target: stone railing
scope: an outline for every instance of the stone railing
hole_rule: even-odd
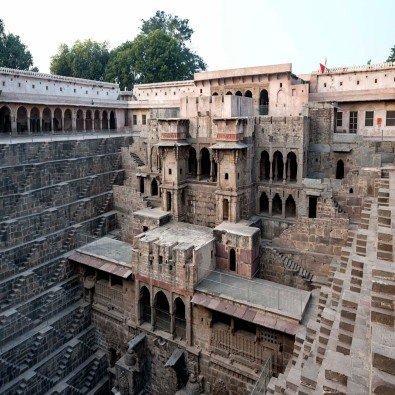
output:
[[[94,298],[95,302],[105,306],[113,306],[118,310],[122,311],[123,307],[123,297],[122,288],[118,289],[117,290],[118,286],[114,286],[112,287],[99,280],[95,285],[95,294]]]
[[[381,70],[386,69],[395,68],[395,62],[384,62],[379,64],[371,65],[360,65],[358,66],[344,67],[328,68],[326,73],[323,74],[341,73],[354,72],[362,71],[366,71]],[[320,70],[317,74],[321,74]]]

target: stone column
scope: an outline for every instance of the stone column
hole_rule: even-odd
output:
[[[283,160],[283,181],[284,185],[286,182],[287,172],[288,162],[290,161],[286,161],[285,164]]]
[[[154,303],[153,288],[151,284],[150,289],[150,298],[151,316],[151,331],[154,331],[156,315],[155,310]]]
[[[269,201],[269,216],[272,216],[272,196],[270,196],[268,197]]]
[[[72,131],[77,131],[77,126],[76,122],[77,120],[76,115],[73,111],[72,116]]]
[[[135,324],[136,324],[140,325],[141,323],[140,316],[141,318],[140,303],[139,299],[140,293],[140,288],[139,281],[137,278],[135,281]]]
[[[282,218],[285,218],[285,200],[283,197],[282,202]]]
[[[175,318],[174,311],[173,298],[171,294],[171,300],[169,304],[170,322],[170,332],[173,339],[175,338]]]
[[[214,179],[214,163],[213,159],[211,159],[210,166],[210,181],[212,181],[213,183]]]
[[[36,131],[40,132],[43,131],[42,122],[43,121],[41,117],[37,119],[39,120],[38,121],[37,124],[39,125],[39,129]]]
[[[190,297],[187,297],[187,302],[185,306],[185,310],[186,326],[186,341],[187,345],[191,345],[192,340],[191,331],[192,327],[191,326],[191,321],[192,317],[191,316],[190,301]]]
[[[287,182],[291,181],[290,180],[291,164],[291,160],[289,160],[291,159],[287,160]]]
[[[30,121],[31,123],[30,117],[27,117],[27,131],[29,135],[31,132],[31,128]]]
[[[271,184],[273,181],[273,171],[272,166],[273,162],[269,161],[269,180]]]
[[[66,116],[64,114],[62,121],[62,131],[65,131],[66,120]]]
[[[200,180],[201,164],[200,159],[197,159],[197,179]]]

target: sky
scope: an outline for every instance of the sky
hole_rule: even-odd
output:
[[[363,65],[370,59],[373,64],[385,61],[395,43],[395,0],[313,0],[200,0],[196,1],[180,0],[67,0],[62,2],[54,0],[20,0],[16,3],[8,1],[1,5],[0,17],[4,22],[6,31],[19,35],[33,55],[34,64],[42,72],[49,72],[51,56],[55,54],[60,43],[71,45],[78,39],[90,38],[97,41],[107,41],[111,49],[127,40],[131,40],[138,34],[142,19],[147,19],[160,10],[189,19],[190,25],[194,30],[191,46],[206,62],[209,70],[287,63],[293,63],[293,73],[307,73],[318,69],[319,63],[326,57],[328,67]]]

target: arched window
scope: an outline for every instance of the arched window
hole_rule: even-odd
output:
[[[238,91],[234,94],[237,96],[242,96],[242,92],[240,91]]]
[[[252,92],[249,90],[248,89],[245,93],[245,97],[253,98],[252,97]]]
[[[99,110],[95,110],[94,115],[94,129],[96,130],[100,130],[101,128],[100,118],[100,114]]]
[[[228,95],[232,95],[232,93],[233,92],[229,91],[225,94]]]
[[[349,191],[350,194],[353,194],[354,190],[353,192],[353,188],[350,188]]]
[[[70,109],[66,109],[64,113],[64,131],[72,131],[72,114]]]
[[[175,332],[177,337],[182,339],[183,340],[187,339],[186,338],[186,322],[185,309],[185,305],[182,299],[178,297],[177,297],[174,302],[175,327]]]
[[[219,93],[215,92],[211,95],[214,96],[218,96],[218,94]]]
[[[197,162],[196,151],[194,147],[190,147],[189,149],[188,164],[188,172],[192,177],[196,177],[197,171]]]
[[[342,160],[338,160],[337,162],[336,171],[336,179],[343,179],[344,177],[344,162]]]
[[[223,202],[223,220],[228,220],[229,216],[229,203],[228,199],[224,199]]]
[[[272,204],[272,215],[277,215],[281,216],[282,214],[282,201],[278,193],[276,193],[273,199]]]
[[[283,179],[283,169],[284,171],[283,157],[282,153],[278,151],[276,151],[273,156],[272,168],[274,181],[282,181]]]
[[[47,106],[43,111],[42,122],[42,129],[44,132],[48,132],[52,130],[52,125],[51,118],[52,118],[51,111]]]
[[[232,271],[236,271],[236,253],[234,249],[232,247],[229,252],[229,270]]]
[[[87,110],[86,112],[85,121],[85,130],[89,131],[92,130],[93,124],[92,116],[92,112],[91,110]]]
[[[296,155],[294,152],[290,152],[287,156],[287,164],[286,173],[288,183],[289,181],[293,182],[297,181],[297,162]]]
[[[27,111],[25,107],[22,106],[18,108],[17,113],[17,132],[19,133],[23,133],[27,131],[28,126]]]
[[[104,110],[102,114],[102,129],[104,130],[108,130],[108,115],[107,111]]]
[[[54,116],[53,125],[54,131],[61,131],[62,129],[63,123],[62,116],[62,112],[60,108],[56,108],[54,112]]]
[[[269,155],[267,151],[263,151],[261,152],[260,165],[260,180],[269,180],[270,176],[270,160]]]
[[[200,170],[201,174],[200,174],[202,178],[206,178],[210,177],[210,173],[211,163],[209,150],[207,148],[203,148],[200,152]]]
[[[286,198],[285,209],[285,217],[295,217],[296,215],[296,205],[292,195],[289,195],[287,199]]]
[[[11,133],[11,112],[9,108],[10,107],[4,106],[0,108],[0,133]]]
[[[169,303],[167,298],[165,294],[161,291],[156,294],[154,303],[155,309],[155,323],[154,321],[155,328],[165,331],[170,332],[170,322]]]
[[[84,119],[83,112],[80,108],[77,112],[76,117],[76,127],[77,131],[81,131],[84,130],[84,123],[85,125]]]
[[[116,128],[116,120],[115,113],[116,112],[112,111],[110,113],[110,128],[111,130],[115,130]]]
[[[151,182],[151,195],[153,196],[157,196],[158,194],[158,184],[156,179],[154,178]]]
[[[269,200],[266,193],[264,192],[262,192],[260,198],[260,212],[263,213],[268,213],[269,209]]]
[[[268,115],[269,109],[269,100],[268,91],[265,89],[264,89],[260,92],[259,107],[259,115]]]
[[[150,293],[147,287],[146,286],[142,286],[140,290],[139,300],[140,312],[140,321],[141,323],[146,322],[151,322],[151,314],[150,297]]]

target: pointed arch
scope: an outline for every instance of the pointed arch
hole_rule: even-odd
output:
[[[244,95],[246,97],[252,98],[252,92],[249,90],[247,90]]]
[[[27,132],[28,128],[28,116],[27,109],[23,106],[22,106],[18,108],[17,113],[17,131],[18,133],[22,133]]]
[[[60,108],[56,108],[54,112],[53,127],[54,131],[61,131],[63,126],[62,114],[62,110]]]
[[[0,112],[0,133],[11,133],[11,111],[9,107],[5,105],[1,107]]]
[[[158,291],[155,296],[154,304],[155,312],[155,320],[154,324],[155,328],[165,331],[170,332],[170,320],[171,322],[170,313],[170,308],[169,302],[167,297],[163,291]]]
[[[158,184],[156,179],[154,177],[151,182],[151,196],[158,196]]]
[[[295,217],[296,215],[296,205],[295,200],[294,200],[292,195],[289,195],[285,203],[285,217]]]
[[[278,193],[276,193],[273,198],[272,203],[272,215],[275,216],[281,216],[282,214],[282,201]]]
[[[283,156],[281,152],[280,151],[276,151],[273,155],[272,169],[273,175],[273,180],[276,181],[282,181],[283,179],[283,173],[284,169]]]
[[[298,181],[297,180],[297,170],[298,170],[296,154],[293,152],[289,152],[287,156],[286,175],[287,181],[294,182]]]
[[[64,131],[71,131],[73,130],[72,121],[72,113],[70,109],[66,109],[64,113]]]
[[[139,304],[140,316],[139,318],[141,323],[146,322],[151,322],[151,303],[150,292],[146,286],[142,286],[140,290],[139,297]]]
[[[87,110],[86,112],[85,119],[85,130],[87,131],[91,131],[93,127],[92,111],[91,110]]]
[[[268,213],[269,211],[269,200],[267,194],[264,192],[262,192],[260,198],[259,207],[260,205],[260,212],[263,213]]]
[[[261,152],[260,163],[260,180],[269,180],[270,178],[270,159],[269,155],[267,151],[263,151]]]
[[[259,115],[268,115],[269,111],[269,97],[268,92],[266,89],[262,89],[260,93],[259,104]]]

